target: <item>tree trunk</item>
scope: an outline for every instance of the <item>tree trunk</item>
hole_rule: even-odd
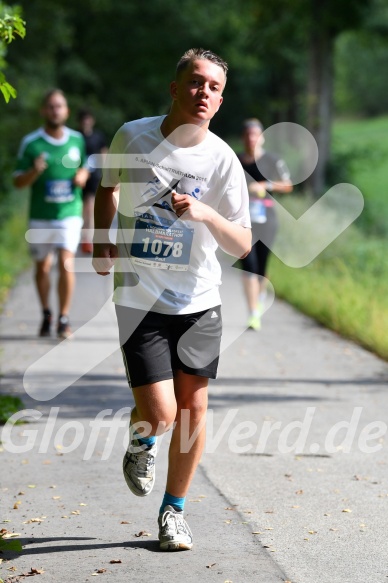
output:
[[[309,180],[309,186],[315,197],[319,197],[324,191],[327,166],[330,154],[332,113],[333,79],[334,34],[325,26],[324,21],[320,17],[326,3],[321,0],[313,0],[315,14],[310,43],[310,57],[308,87],[307,116],[308,128],[317,141],[319,156],[316,168]]]

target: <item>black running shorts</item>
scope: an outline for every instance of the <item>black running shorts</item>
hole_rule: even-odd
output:
[[[180,370],[188,374],[196,375],[214,379],[217,374],[222,328],[221,308],[219,306],[197,313],[181,315],[170,315],[151,312],[116,305],[116,312],[119,329],[120,343],[127,374],[128,381],[133,388],[173,378],[175,371]]]

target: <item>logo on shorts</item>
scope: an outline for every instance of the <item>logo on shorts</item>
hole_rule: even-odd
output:
[[[218,315],[216,311],[213,311],[211,315],[211,318],[217,318],[218,316]]]

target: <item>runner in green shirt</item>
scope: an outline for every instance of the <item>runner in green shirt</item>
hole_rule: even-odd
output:
[[[59,283],[58,281],[59,313],[57,328],[57,336],[64,339],[71,334],[68,315],[74,286],[74,274],[69,265],[73,260],[79,242],[82,225],[82,190],[88,177],[86,166],[85,144],[82,135],[65,126],[69,113],[67,101],[62,91],[57,88],[46,94],[42,102],[41,114],[44,121],[44,126],[28,135],[21,141],[13,184],[18,188],[31,187],[29,235],[31,253],[36,263],[35,278],[39,297],[43,311],[43,320],[39,332],[39,336],[50,336],[52,313],[49,305],[50,275],[54,250],[58,249]]]

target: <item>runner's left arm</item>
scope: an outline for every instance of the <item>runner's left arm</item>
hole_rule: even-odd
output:
[[[187,194],[180,195],[173,191],[172,198],[172,203],[174,211],[184,220],[189,220],[203,222],[208,228],[219,245],[226,253],[239,258],[245,257],[251,251],[251,242],[252,238],[251,229],[231,221],[225,218],[208,205],[197,200],[193,197]]]

